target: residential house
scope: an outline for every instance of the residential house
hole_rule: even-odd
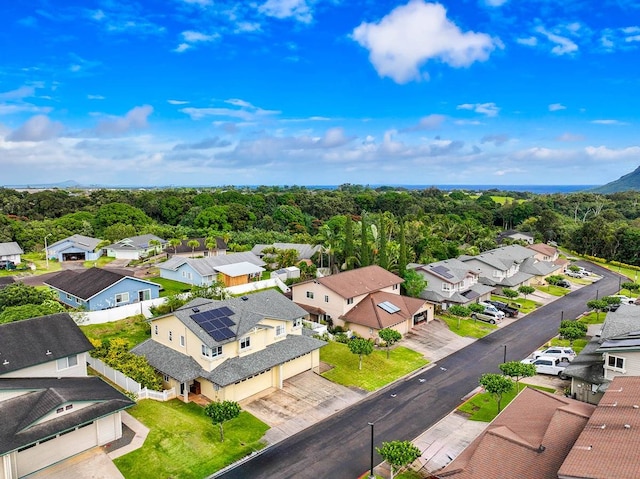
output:
[[[225,282],[226,286],[249,282],[259,277],[264,268],[265,264],[261,259],[251,252],[241,252],[203,258],[188,258],[180,256],[174,256],[159,265],[160,277],[194,285],[207,286],[219,280]],[[228,268],[234,265],[242,265],[234,268]]]
[[[533,235],[531,233],[521,232],[513,229],[509,229],[502,232],[498,234],[497,241],[499,244],[504,242],[505,238],[512,241],[518,241],[523,242],[527,244],[533,244],[535,240]]]
[[[125,238],[106,247],[108,257],[114,257],[117,259],[123,259],[136,260],[157,254],[163,251],[167,244],[167,241],[151,234],[143,235]]]
[[[400,285],[405,280],[377,265],[373,265],[291,285],[293,301],[309,312],[312,319],[330,322],[335,326],[340,326],[349,328],[365,337],[377,337],[377,331],[385,327],[392,327],[403,335],[417,323],[433,320],[434,305],[423,299],[409,298],[400,296]],[[354,310],[359,305],[358,309]]]
[[[169,245],[166,250],[170,256],[178,256],[194,258],[199,257],[205,257],[225,255],[227,251],[227,245],[223,238],[217,236],[214,240],[215,244],[212,248],[208,244],[208,238],[199,238],[182,240],[180,244],[174,247]],[[193,241],[198,241],[198,247],[191,246],[188,244]]]
[[[557,479],[631,479],[639,477],[639,472],[637,459],[640,448],[640,417],[639,413],[640,377],[619,377],[614,378],[601,400],[564,461],[557,474]]]
[[[307,315],[306,311],[275,290],[267,290],[255,294],[219,301],[198,298],[172,313],[151,320],[151,338],[133,348],[132,352],[145,357],[151,365],[163,375],[165,388],[176,388],[183,400],[188,401],[189,394],[203,395],[214,401],[232,400],[239,401],[275,388],[283,388],[283,381],[305,371],[312,370],[319,371],[319,350],[325,343],[303,333],[302,321]]]
[[[503,479],[507,478],[530,479],[557,479],[559,470],[580,434],[594,413],[595,406],[531,388],[525,388],[462,453],[443,469],[435,474],[438,478],[473,479]]]
[[[557,247],[551,244],[540,243],[536,243],[526,246],[530,249],[535,252],[534,258],[538,261],[550,262],[558,266],[562,266],[562,271],[565,271],[569,263],[567,259],[560,257],[560,253]]]
[[[479,283],[495,287],[498,292],[503,288],[515,288],[533,283],[544,284],[545,277],[560,272],[562,267],[549,262],[535,260],[535,252],[523,246],[514,244],[490,250],[474,256],[462,255],[458,259],[466,264],[472,269],[480,271]]]
[[[152,299],[159,298],[160,284],[129,276],[126,271],[121,272],[93,267],[89,269],[75,270],[64,270],[43,283],[57,292],[59,301],[74,308],[83,308],[89,311],[96,311]]]
[[[0,465],[0,479],[16,479],[47,467],[93,447],[105,445],[122,437],[121,411],[133,405],[133,401],[99,378],[87,376],[86,354],[93,347],[68,314],[60,313],[0,325]]]
[[[270,248],[274,248],[278,250],[296,250],[297,254],[297,262],[305,260],[310,261],[317,253],[322,252],[323,249],[321,245],[314,245],[291,243],[274,243],[270,245],[264,244],[258,244],[253,247],[251,251],[253,253],[261,259],[265,256],[264,250]]]
[[[101,248],[96,251],[97,246],[102,242],[102,240],[77,234],[67,237],[48,246],[46,253],[50,259],[56,259],[61,262],[66,261],[95,261],[102,255],[104,250]]]
[[[481,272],[479,268],[473,269],[466,263],[454,258],[424,265],[416,264],[409,264],[407,269],[412,269],[423,276],[427,282],[427,286],[420,295],[420,297],[439,305],[445,310],[452,305],[461,305],[466,306],[472,303],[489,300],[494,287],[478,283]]]
[[[24,252],[17,242],[6,242],[4,243],[0,243],[0,261],[7,260],[5,261],[10,261],[17,265],[21,263],[21,256]]]
[[[591,403],[599,403],[604,393],[610,386],[611,381],[617,376],[640,376],[640,311],[640,307],[635,305],[621,304],[616,311],[607,312],[600,335],[593,338],[565,370],[565,374],[572,378],[571,391],[572,395],[578,399]]]

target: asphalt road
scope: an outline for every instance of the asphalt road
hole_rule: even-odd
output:
[[[615,293],[619,290],[620,276],[603,268],[585,262],[585,267],[603,276],[600,281],[577,290],[545,306],[454,353],[438,362],[436,366],[408,379],[393,384],[369,396],[364,400],[309,428],[265,450],[251,460],[217,477],[226,479],[295,478],[311,478],[354,479],[370,469],[371,434],[370,422],[374,423],[374,443],[377,448],[384,441],[413,440],[461,404],[463,397],[477,387],[479,375],[488,372],[499,372],[498,365],[503,362],[506,347],[507,360],[521,360],[556,335],[561,318],[572,319],[585,312],[587,300]],[[376,453],[374,461],[376,465],[382,461]]]

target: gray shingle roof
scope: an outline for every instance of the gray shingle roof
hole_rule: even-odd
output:
[[[149,339],[132,348],[131,352],[137,355],[145,357],[151,366],[165,374],[181,382],[186,382],[202,376],[206,373],[201,366],[191,357],[163,345],[151,339]]]
[[[93,346],[67,313],[60,313],[52,315],[39,317],[0,325],[0,377],[4,374],[91,350]]]
[[[203,258],[190,258],[174,256],[167,261],[158,265],[159,269],[175,271],[181,266],[185,264],[189,265],[202,276],[216,275],[218,271],[217,267],[222,266],[246,262],[262,267],[267,264],[257,256],[250,252],[241,252]]]
[[[587,343],[583,349],[571,362],[565,369],[564,372],[567,376],[583,380],[591,384],[595,384],[599,385],[608,383],[609,381],[605,379],[603,367],[604,363],[601,353],[596,352],[600,345],[600,338],[594,337]]]
[[[121,240],[108,246],[109,249],[116,250],[144,250],[152,246],[148,243],[152,240],[159,241],[161,245],[166,245],[167,241],[152,234],[147,234],[126,238]]]
[[[111,270],[93,267],[86,270],[65,270],[45,281],[44,284],[61,291],[85,300],[90,298],[125,278],[126,276]]]
[[[602,340],[612,338],[634,331],[640,330],[640,307],[636,305],[621,304],[616,311],[612,311],[607,313],[601,333]]]
[[[93,251],[96,247],[102,240],[98,239],[77,234],[71,236],[63,239],[52,244],[48,246],[48,250],[56,250],[57,247],[69,242],[75,247],[79,249],[83,249],[87,251]]]
[[[75,377],[71,378],[0,378],[0,392],[24,392],[19,396],[0,402],[0,415],[2,422],[0,429],[0,455],[34,443],[132,406],[134,402],[98,377]],[[82,402],[84,407],[40,423],[36,422],[59,407]]]
[[[22,249],[17,242],[6,242],[4,243],[0,243],[0,256],[6,256],[20,254],[24,253]]]

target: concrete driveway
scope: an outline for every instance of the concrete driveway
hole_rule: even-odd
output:
[[[38,472],[25,476],[25,478],[32,479],[123,479],[125,478],[116,467],[102,447],[96,447],[91,449]]]
[[[445,322],[435,319],[427,323],[421,323],[410,330],[398,344],[423,354],[429,361],[434,362],[439,360],[475,341],[475,338],[461,337],[450,330]]]

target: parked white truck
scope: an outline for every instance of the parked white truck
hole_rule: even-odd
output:
[[[538,374],[544,374],[557,376],[564,380],[568,377],[564,373],[565,368],[571,363],[563,361],[559,358],[551,356],[541,356],[535,359],[529,358],[520,361],[523,363],[528,363],[534,365]]]

